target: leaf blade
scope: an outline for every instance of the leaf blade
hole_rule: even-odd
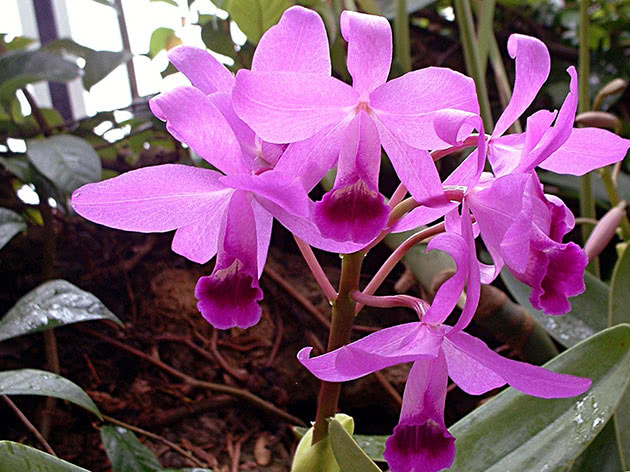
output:
[[[89,471],[34,448],[10,441],[4,440],[0,442],[0,472],[14,472],[18,471],[25,472],[89,472]]]

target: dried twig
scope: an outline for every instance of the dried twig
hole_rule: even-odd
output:
[[[29,430],[37,439],[50,455],[56,456],[56,454],[46,440],[39,431],[28,419],[21,411],[12,401],[8,396],[2,394],[2,397]]]

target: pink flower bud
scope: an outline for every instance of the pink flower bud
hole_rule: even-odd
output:
[[[625,212],[626,205],[626,201],[622,201],[610,210],[599,220],[585,244],[584,249],[589,261],[600,254],[613,237]]]

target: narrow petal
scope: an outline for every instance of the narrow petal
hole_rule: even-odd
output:
[[[400,421],[386,442],[384,456],[392,472],[436,472],[451,466],[455,456],[454,439],[445,426],[444,415],[447,381],[447,367],[444,355],[441,351],[437,358],[432,360],[421,360],[414,363],[410,372],[405,388]]]
[[[200,90],[207,95],[216,92],[220,92],[229,93],[234,85],[234,77],[229,70],[207,51],[199,48],[187,46],[179,46],[168,51],[168,55],[170,62],[189,79],[193,86]]]
[[[348,43],[347,64],[348,70],[353,79],[353,87],[363,99],[367,99],[368,95],[376,88],[386,82],[390,69],[392,57],[392,35],[389,23],[384,17],[359,13],[345,10],[341,15],[340,22],[342,35]]]
[[[258,279],[262,275],[266,261],[271,237],[273,221],[273,217],[265,208],[260,205],[256,199],[252,199],[251,203],[256,224],[257,252],[257,259]]]
[[[399,178],[417,202],[433,206],[441,206],[449,204],[444,195],[441,181],[435,165],[429,153],[425,150],[417,149],[410,146],[396,136],[382,123],[379,116],[375,121],[378,129],[382,145],[391,161],[394,168]]]
[[[595,128],[574,128],[566,142],[546,159],[539,164],[541,168],[562,174],[581,175],[601,167],[621,161],[626,155],[630,146],[630,140],[622,138],[606,130]]]
[[[391,231],[395,233],[402,232],[421,227],[433,222],[442,217],[447,213],[458,206],[460,202],[452,202],[447,205],[441,207],[435,208],[424,206],[419,206],[408,213],[395,224],[391,227]]]
[[[205,94],[194,87],[181,87],[159,95],[150,101],[150,107],[153,113],[160,119],[167,122],[167,129],[176,139],[188,145],[198,154],[208,162],[226,174],[247,172],[242,160],[240,146],[230,126],[222,114]]]
[[[532,170],[540,164],[561,147],[569,138],[572,133],[578,99],[578,90],[577,73],[574,67],[570,66],[567,70],[570,76],[570,91],[558,113],[554,126],[547,130],[538,144],[533,150],[523,157],[513,172],[528,172]]]
[[[200,278],[195,289],[195,295],[198,300],[198,309],[206,320],[216,328],[226,329],[238,326],[244,329],[257,323],[261,315],[261,309],[257,302],[264,298],[258,282],[256,221],[249,197],[245,191],[237,191],[233,194],[222,222],[219,240],[219,249],[215,266],[211,275]]]
[[[526,394],[544,398],[564,398],[582,394],[590,387],[591,383],[589,379],[563,374],[556,373],[543,368],[525,363],[504,358],[493,351],[482,341],[463,332],[457,332],[447,336],[444,341],[445,346],[450,343],[450,347],[459,351],[459,356],[466,356],[470,358],[466,362],[476,362],[497,374],[513,387]],[[482,389],[481,384],[482,380],[473,378],[464,374],[460,376],[460,381],[470,389]]]
[[[267,30],[260,40],[254,55],[251,70],[259,72],[287,71],[331,75],[331,65],[326,31],[322,19],[315,11],[300,6],[296,6],[285,10],[278,24]]]
[[[232,99],[235,111],[263,140],[275,143],[288,143],[300,141],[309,138],[322,129],[343,120],[357,103],[357,94],[351,87],[337,79],[323,75],[288,72],[255,72],[240,70],[237,75]]]
[[[94,222],[119,229],[143,232],[163,232],[175,229],[200,219],[215,218],[222,208],[231,191],[219,182],[221,175],[215,171],[177,164],[163,165],[138,169],[101,182],[88,184],[76,190],[72,196],[72,206],[78,214]]]
[[[473,80],[459,73],[445,68],[431,67],[410,72],[379,87],[370,95],[369,105],[380,121],[396,136],[411,146],[419,149],[430,150],[446,148],[450,146],[437,135],[433,126],[434,112],[447,108],[451,108],[479,114],[479,108]]]
[[[501,136],[521,115],[529,106],[548,77],[550,70],[550,58],[548,50],[544,43],[536,38],[519,34],[512,34],[508,40],[508,51],[511,57],[516,60],[516,72],[513,93],[511,100],[496,124],[491,137]]]
[[[435,324],[440,324],[448,317],[456,305],[459,297],[464,287],[469,268],[468,259],[468,245],[464,238],[458,234],[451,232],[439,234],[427,244],[427,252],[438,249],[443,251],[451,256],[456,265],[456,273],[443,283],[438,290],[430,307],[423,319],[426,323]]]
[[[287,211],[293,215],[306,217],[309,213],[309,199],[300,182],[295,176],[274,170],[271,170],[258,175],[229,175],[221,178],[221,183],[228,187],[252,192],[259,197],[272,201],[281,206]]]
[[[313,358],[309,357],[312,348],[304,348],[298,354],[298,359],[313,375],[322,380],[333,382],[341,382],[355,379],[390,366],[406,362],[437,357],[442,337],[441,331],[418,322],[413,322],[384,329],[369,335],[359,340],[335,350]]]
[[[229,192],[213,210],[213,216],[205,215],[193,222],[177,229],[172,242],[171,248],[174,252],[200,264],[204,264],[214,257],[217,252],[221,224],[217,224],[217,218],[221,218],[225,211],[230,200],[230,194]]]
[[[379,234],[386,224],[390,209],[385,203],[384,198],[378,190],[378,177],[380,166],[381,149],[379,136],[374,121],[364,112],[360,112],[347,127],[344,140],[341,147],[336,179],[333,188],[324,195],[323,199],[315,204],[313,211],[313,218],[324,237],[341,241],[353,241],[366,244]]]
[[[343,121],[323,129],[310,138],[289,145],[275,167],[277,171],[284,172],[290,175],[298,176],[306,192],[310,192],[322,179],[328,170],[336,164],[344,138],[347,122]]]

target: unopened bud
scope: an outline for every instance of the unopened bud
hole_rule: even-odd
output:
[[[575,120],[577,124],[590,127],[604,128],[614,130],[621,128],[621,122],[618,117],[608,112],[594,111],[587,111],[576,116]]]
[[[595,226],[584,246],[584,250],[589,260],[591,260],[599,255],[611,240],[615,233],[625,212],[626,202],[622,201],[606,213]]]
[[[617,78],[609,82],[599,91],[597,95],[597,99],[602,99],[607,96],[614,95],[620,93],[622,93],[627,86],[627,82],[623,79]]]

